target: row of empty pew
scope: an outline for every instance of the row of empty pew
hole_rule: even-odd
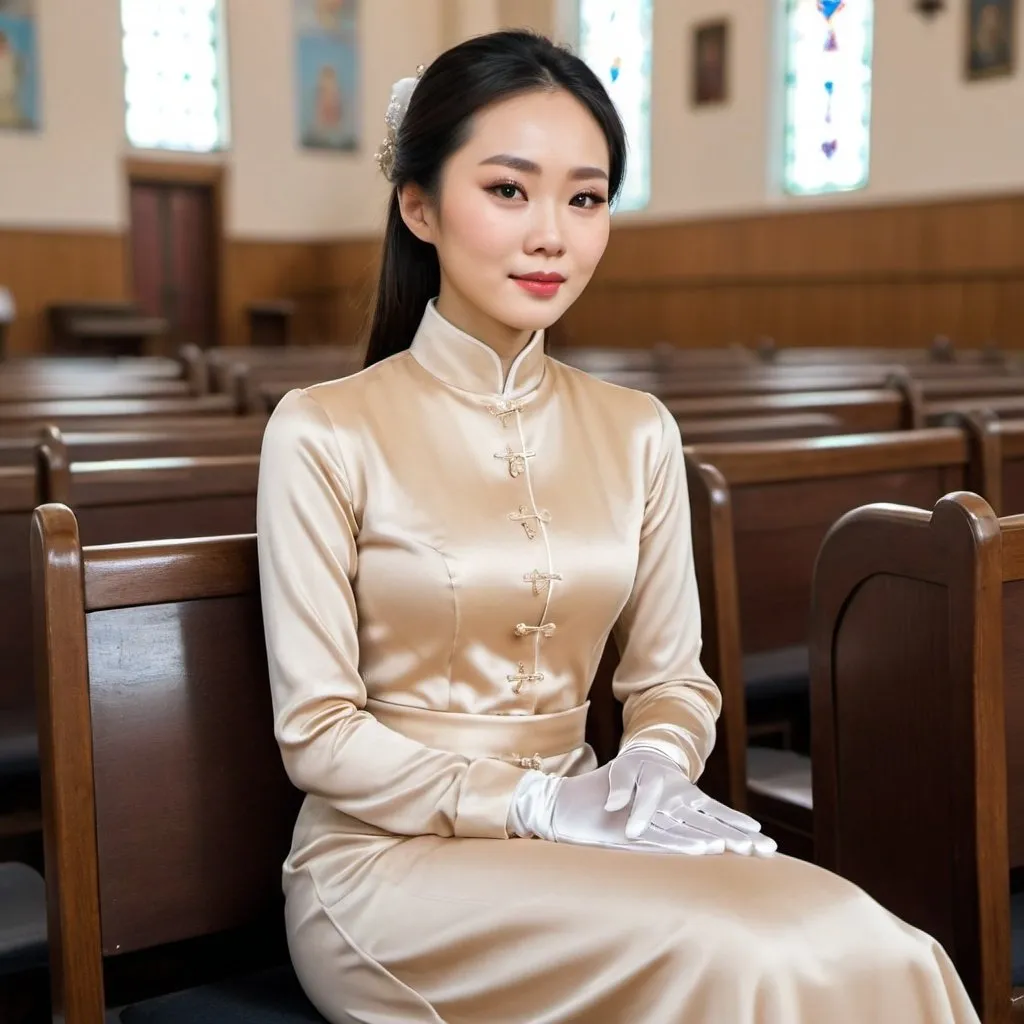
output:
[[[280,936],[280,873],[297,805],[273,741],[253,536],[259,449],[267,414],[285,390],[359,369],[351,351],[231,351],[257,403],[209,410],[239,376],[218,350],[169,360],[36,361],[0,365],[0,861],[0,962],[10,1007],[27,998],[26,1018],[52,992],[52,1013],[71,1024],[102,1021],[105,1008],[200,981],[215,985],[139,1003],[123,1020],[193,1020],[214,1005],[250,1020],[318,1020],[288,971]],[[574,352],[561,356],[610,381],[659,393],[679,419],[686,452],[707,668],[724,693],[719,739],[703,782],[709,791],[757,815],[786,851],[835,868],[944,941],[988,1021],[1009,1020],[1012,980],[1024,984],[1024,955],[1011,962],[1011,867],[1024,867],[1014,836],[1013,743],[991,746],[992,728],[1013,737],[1012,700],[1003,708],[1001,647],[992,648],[991,597],[1024,571],[1024,555],[995,569],[994,544],[1024,512],[1024,371],[1007,354],[884,350],[791,361],[738,351]],[[853,511],[877,502],[938,511],[935,527],[926,513],[909,514],[908,536],[939,537],[934,563],[913,554],[923,542],[870,544],[857,556],[859,529],[879,515],[886,530],[904,513]],[[601,759],[613,755],[622,727],[609,685],[617,653],[610,644],[594,687],[589,736]],[[832,565],[865,572],[870,586],[832,581]],[[272,967],[241,985],[218,983],[219,974]],[[920,842],[930,843],[927,871],[908,879]],[[185,940],[205,942],[198,958],[175,959]],[[206,381],[186,394],[160,394],[158,386]],[[902,598],[912,573],[920,573],[920,595]],[[868,827],[877,800],[888,828]],[[940,543],[956,547],[944,566]],[[905,845],[890,857],[889,835]]]

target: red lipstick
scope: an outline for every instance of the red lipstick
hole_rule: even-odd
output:
[[[535,272],[530,274],[520,275],[512,275],[512,279],[521,287],[530,294],[541,298],[549,298],[554,297],[566,279],[563,275],[551,272]]]

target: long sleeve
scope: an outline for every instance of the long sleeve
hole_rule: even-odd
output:
[[[720,692],[701,667],[701,623],[692,547],[690,509],[681,439],[677,423],[661,402],[651,397],[661,421],[661,443],[648,490],[641,533],[638,566],[631,595],[613,630],[621,658],[613,682],[614,695],[624,704],[624,733],[621,748],[638,743],[656,746],[678,762],[693,782],[698,778],[715,741],[715,723],[722,707]]]
[[[356,595],[358,517],[335,428],[322,406],[305,391],[293,391],[282,399],[268,424],[262,450],[258,499],[258,539],[263,609],[277,738],[287,772],[297,788],[321,798],[343,813],[396,834],[504,838],[512,795],[524,769],[492,758],[472,759],[423,746],[382,725],[365,708],[367,693],[359,672]]]

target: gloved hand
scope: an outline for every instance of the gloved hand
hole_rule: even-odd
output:
[[[777,849],[776,843],[761,833],[761,825],[751,817],[731,809],[706,795],[687,779],[682,768],[659,749],[638,743],[624,749],[609,765],[609,788],[605,806],[606,811],[630,810],[624,833],[629,840],[642,836],[656,816],[663,815],[676,822],[703,831],[724,842],[725,848],[734,853],[769,855]]]
[[[612,811],[604,809],[608,798],[610,764],[579,776],[561,777],[534,770],[525,773],[516,789],[509,814],[508,827],[510,832],[524,838],[534,836],[554,842],[632,850],[695,855],[725,852],[725,841],[659,811],[655,812],[641,835],[632,839],[625,834],[628,808]]]

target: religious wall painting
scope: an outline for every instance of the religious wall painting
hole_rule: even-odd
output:
[[[966,75],[972,80],[1012,75],[1015,68],[1016,0],[967,0],[966,51]]]
[[[724,103],[728,98],[729,56],[729,24],[725,19],[696,26],[693,31],[692,103],[697,107]]]
[[[39,92],[38,50],[35,0],[0,0],[0,130],[37,130],[41,123]]]
[[[345,151],[354,151],[359,145],[360,102],[358,16],[358,0],[294,0],[296,27],[297,111],[300,144],[306,148]]]

